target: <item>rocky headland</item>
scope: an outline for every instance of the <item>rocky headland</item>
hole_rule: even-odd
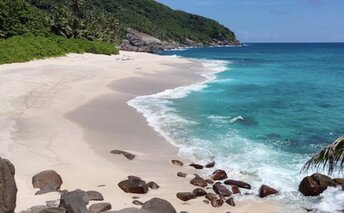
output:
[[[212,41],[208,42],[196,42],[190,39],[186,39],[181,42],[173,41],[164,41],[152,36],[145,33],[140,32],[136,30],[129,28],[127,31],[125,39],[121,42],[120,49],[123,50],[128,51],[143,52],[154,53],[165,50],[169,50],[181,48],[200,47],[226,46],[239,46],[241,45],[239,41],[229,41],[220,35]]]

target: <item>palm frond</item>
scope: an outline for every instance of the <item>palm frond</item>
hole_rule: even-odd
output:
[[[314,155],[311,159],[306,162],[302,169],[302,171],[306,171],[311,169],[322,170],[327,170],[328,175],[332,175],[337,168],[340,173],[344,170],[344,136],[342,136],[335,141],[324,148]]]

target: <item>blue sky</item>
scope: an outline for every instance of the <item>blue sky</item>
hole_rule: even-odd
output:
[[[216,20],[228,27],[235,32],[239,40],[243,42],[339,42],[344,42],[344,0],[157,0],[175,9],[180,9],[189,12],[205,16]]]

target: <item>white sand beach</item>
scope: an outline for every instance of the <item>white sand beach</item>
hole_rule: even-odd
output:
[[[179,211],[211,213],[222,212],[279,212],[278,207],[268,199],[236,201],[237,207],[232,207],[226,204],[217,209],[205,204],[201,198],[184,203],[176,197],[176,192],[192,191],[195,187],[188,183],[195,173],[202,173],[188,166],[180,167],[171,164],[171,159],[180,159],[188,165],[188,161],[177,156],[178,150],[150,127],[142,115],[126,103],[137,96],[153,94],[168,89],[205,80],[198,72],[211,72],[204,68],[200,62],[189,61],[181,58],[143,53],[122,52],[117,56],[110,56],[87,54],[70,54],[64,57],[0,66],[0,155],[10,160],[15,166],[18,191],[17,202],[17,212],[35,205],[44,205],[46,200],[55,200],[59,198],[58,192],[35,196],[36,189],[32,188],[31,177],[43,170],[56,170],[63,179],[62,189],[72,190],[76,189],[100,191],[107,202],[111,202],[113,211],[128,207],[136,207],[132,202],[134,194],[126,194],[116,185],[130,175],[138,176],[147,181],[154,181],[162,187],[157,190],[150,190],[146,195],[138,195],[140,201],[144,202],[153,197],[159,197],[168,200]],[[109,152],[116,149],[127,151],[138,156],[132,162],[121,155],[114,155]],[[177,172],[184,172],[188,174],[187,178],[176,177]]]

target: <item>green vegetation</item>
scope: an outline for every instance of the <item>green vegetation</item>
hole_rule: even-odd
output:
[[[228,41],[236,44],[237,41],[233,32],[213,20],[181,11],[176,11],[154,0],[0,0],[0,39],[9,39],[0,41],[0,63],[5,63],[19,61],[26,61],[32,59],[60,55],[70,52],[88,52],[108,54],[117,52],[114,46],[119,44],[125,36],[128,28],[132,28],[163,40],[183,43],[188,39],[198,42]],[[97,42],[86,42],[88,41],[99,41]],[[65,37],[60,38],[55,35]]]
[[[21,35],[31,33],[37,35],[46,35],[49,31],[47,16],[43,13],[24,0],[0,0],[0,38],[7,38],[16,35]]]
[[[100,40],[117,43],[124,38],[126,31],[129,27],[156,37],[162,40],[171,41],[182,42],[186,39],[190,39],[198,42],[209,42],[215,40],[226,40],[234,42],[236,41],[234,33],[214,20],[180,11],[175,11],[168,7],[153,0],[1,0],[0,7],[0,36],[6,38],[15,35],[21,35],[29,33],[35,35],[43,35],[50,33],[61,35],[67,38],[81,38],[89,40]]]
[[[118,54],[118,50],[112,45],[102,41],[90,41],[79,39],[67,39],[60,36],[51,36],[47,37],[37,36],[14,36],[8,39],[0,39],[0,64],[10,63],[17,62],[25,62],[30,60],[56,56],[63,56],[67,53],[84,53],[107,54],[107,55],[114,54]]]

